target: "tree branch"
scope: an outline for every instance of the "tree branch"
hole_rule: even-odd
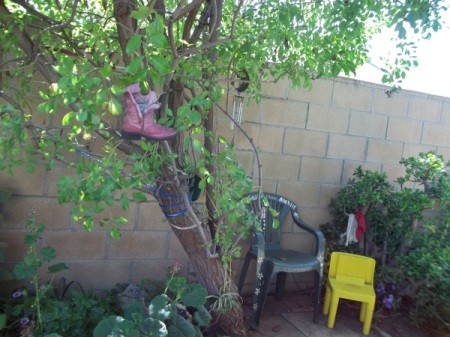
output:
[[[204,0],[193,0],[193,1],[184,7],[181,7],[181,5],[177,8],[169,19],[170,22],[175,22],[179,20],[185,16],[206,1]]]

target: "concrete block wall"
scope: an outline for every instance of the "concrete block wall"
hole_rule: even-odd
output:
[[[330,200],[348,180],[357,166],[361,165],[366,169],[385,171],[392,181],[404,172],[398,161],[403,157],[416,156],[420,151],[434,150],[450,159],[450,99],[411,91],[403,91],[387,96],[388,87],[342,78],[332,80],[316,80],[311,91],[303,89],[293,90],[288,82],[264,83],[262,100],[244,106],[242,125],[260,150],[259,154],[262,165],[263,190],[284,195],[299,205],[303,219],[315,228],[330,220],[328,205]],[[112,287],[118,282],[138,282],[143,279],[164,280],[170,267],[175,263],[182,263],[185,273],[189,274],[189,264],[181,247],[155,201],[132,205],[124,215],[117,207],[111,212],[128,216],[129,222],[122,230],[122,238],[115,242],[109,235],[108,230],[97,226],[89,233],[71,220],[69,205],[59,206],[56,195],[56,179],[59,174],[69,172],[63,165],[52,171],[46,171],[43,167],[31,175],[19,169],[13,178],[0,172],[0,188],[9,190],[15,195],[4,205],[5,219],[0,224],[0,242],[6,242],[9,246],[4,250],[5,260],[1,266],[10,269],[19,261],[25,252],[23,237],[27,215],[35,208],[37,222],[46,223],[47,229],[39,245],[52,245],[57,251],[57,260],[66,262],[70,268],[61,276],[81,283],[85,288],[104,289]],[[248,141],[236,128],[231,129],[229,121],[220,116],[219,127],[221,134],[233,140],[238,152],[238,157],[249,174],[256,175],[254,156]],[[310,237],[296,229],[291,221],[283,228],[283,243],[309,252],[312,248]],[[288,277],[290,285],[296,287],[308,287],[313,275]],[[8,291],[16,285],[2,282],[0,292]],[[254,273],[250,272],[247,279],[247,289],[251,289]],[[234,263],[237,276],[240,272],[241,260]],[[243,252],[249,245],[245,241]]]
[[[300,208],[303,219],[315,228],[331,220],[328,207],[330,200],[348,180],[359,165],[365,169],[385,171],[391,183],[405,172],[399,161],[404,157],[417,156],[421,151],[435,150],[446,158],[450,159],[450,126],[449,119],[450,99],[406,90],[388,96],[386,92],[389,88],[385,86],[343,78],[314,81],[312,90],[292,89],[286,80],[275,85],[271,83],[263,85],[263,96],[260,102],[253,101],[244,106],[242,121],[242,126],[260,150],[259,154],[262,165],[262,187],[264,191],[282,194],[296,203]],[[233,138],[247,172],[257,174],[255,160],[247,139],[236,131],[226,127],[228,122],[224,118],[221,130],[227,136]],[[295,229],[291,223],[283,231],[282,241],[288,246],[305,250],[312,249],[311,238]],[[291,288],[311,286],[312,274],[305,276],[287,276]],[[254,278],[252,274],[245,283],[250,291]]]

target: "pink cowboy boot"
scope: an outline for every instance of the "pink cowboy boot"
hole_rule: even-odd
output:
[[[138,140],[143,137],[149,140],[153,140],[158,141],[170,139],[176,135],[177,131],[172,128],[168,128],[158,124],[154,121],[153,112],[161,106],[157,101],[157,97],[155,92],[151,91],[146,95],[141,95],[139,84],[133,84],[128,87],[124,95],[125,101],[125,120],[121,132],[123,138],[129,140]]]

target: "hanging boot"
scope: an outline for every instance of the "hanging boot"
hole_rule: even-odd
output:
[[[125,103],[125,120],[121,132],[123,138],[129,140],[138,140],[143,137],[149,140],[161,141],[169,139],[175,136],[177,132],[175,129],[165,127],[156,123],[153,115],[154,111],[160,107],[160,105],[157,101],[157,97],[155,92],[151,91],[146,95],[141,95],[140,92],[139,84],[133,84],[127,88],[124,95]]]

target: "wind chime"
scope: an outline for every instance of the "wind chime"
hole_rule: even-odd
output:
[[[231,129],[234,129],[235,123],[240,125],[242,120],[243,105],[244,99],[243,92],[248,88],[249,84],[249,76],[246,70],[239,72],[237,78],[238,76],[239,82],[232,82],[232,86],[236,89],[236,93],[233,98],[232,115],[232,120],[230,124]]]

